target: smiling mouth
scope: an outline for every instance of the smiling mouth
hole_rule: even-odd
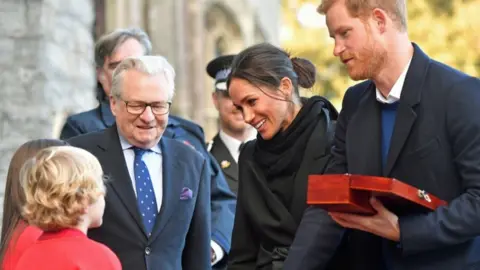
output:
[[[254,128],[258,130],[259,129],[265,124],[266,120],[266,119],[263,120],[259,122],[259,123],[254,126]]]
[[[346,64],[354,58],[348,58],[350,59],[345,59],[341,61],[345,64]]]
[[[146,130],[154,128],[155,127],[149,126],[137,126],[137,128],[141,129]]]

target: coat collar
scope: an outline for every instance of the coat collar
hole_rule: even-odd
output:
[[[99,105],[100,115],[103,122],[107,127],[111,127],[115,122],[115,118],[111,110],[109,101],[108,100],[106,101],[102,101]]]
[[[382,168],[381,163],[381,121],[380,116],[381,112],[379,104],[376,98],[375,85],[372,81],[369,81],[363,94],[360,99],[356,112],[352,115],[348,125],[347,134],[347,161],[349,165],[349,173],[356,173],[389,176],[402,151],[417,118],[416,107],[421,102],[423,85],[427,75],[431,59],[413,42],[414,52],[410,66],[407,72],[404,84],[402,89],[389,151],[387,159],[386,166]],[[361,159],[357,158],[360,156],[364,157]]]

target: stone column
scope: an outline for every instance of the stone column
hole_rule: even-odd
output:
[[[146,3],[148,8],[145,13],[147,18],[146,23],[146,28],[152,41],[153,49],[153,54],[165,56],[175,69],[176,74],[175,87],[175,96],[173,100],[173,104],[171,113],[183,117],[187,116],[190,106],[188,93],[183,90],[187,87],[188,75],[185,70],[188,65],[187,61],[187,57],[184,52],[186,51],[185,30],[184,15],[185,17],[185,0],[148,0]]]
[[[136,27],[145,28],[145,23],[146,19],[144,7],[147,6],[149,0],[101,0],[105,2],[106,18],[105,33],[110,32],[118,28]]]
[[[175,68],[176,76],[176,80],[175,84],[176,88],[176,95],[174,99],[174,103],[172,113],[184,117],[190,117],[189,113],[191,105],[191,101],[187,91],[189,86],[190,79],[188,65],[188,42],[186,21],[189,19],[186,16],[186,5],[188,0],[175,0],[173,6],[173,15],[171,16],[173,20],[173,26],[171,38],[174,42],[174,46],[168,49],[173,53],[175,59],[173,63]]]
[[[187,41],[187,49],[184,53],[188,56],[186,69],[188,76],[187,86],[185,90],[190,98],[191,105],[189,110],[188,115],[192,120],[201,126],[205,123],[206,117],[205,88],[205,39],[204,6],[205,4],[203,0],[187,0],[188,4],[184,18],[186,27],[185,38]]]
[[[11,157],[18,146],[30,139],[58,137],[66,115],[93,108],[96,104],[94,97],[95,75],[93,60],[93,38],[92,29],[94,12],[91,0],[64,0],[60,1],[48,0],[23,1],[13,0],[1,0],[0,5],[0,159],[0,199],[2,203],[6,175]]]

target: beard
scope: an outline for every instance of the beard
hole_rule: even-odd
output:
[[[370,37],[369,37],[367,42],[365,46],[358,52],[350,55],[346,54],[342,59],[347,59],[353,57],[352,63],[347,63],[347,68],[349,75],[351,79],[356,81],[361,80],[371,79],[380,72],[387,60],[387,54],[386,50],[382,47]]]

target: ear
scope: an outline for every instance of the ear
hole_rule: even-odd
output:
[[[215,92],[213,92],[212,95],[212,100],[216,109],[218,110],[219,109],[218,94]]]
[[[88,214],[89,210],[89,207],[90,206],[86,207],[81,210],[81,214],[84,215]]]
[[[105,71],[101,68],[97,68],[96,70],[98,82],[99,81],[102,85],[103,86],[107,83]]]
[[[294,91],[292,81],[287,77],[283,77],[280,82],[279,89],[287,100],[291,100]]]
[[[374,26],[377,28],[380,33],[384,33],[385,31],[386,26],[388,18],[389,18],[387,13],[383,10],[378,8],[374,8],[372,12],[372,18],[374,22]]]
[[[117,111],[118,107],[117,109],[118,100],[112,96],[109,97],[110,103],[110,108],[112,112],[112,113],[115,117],[117,115]]]

